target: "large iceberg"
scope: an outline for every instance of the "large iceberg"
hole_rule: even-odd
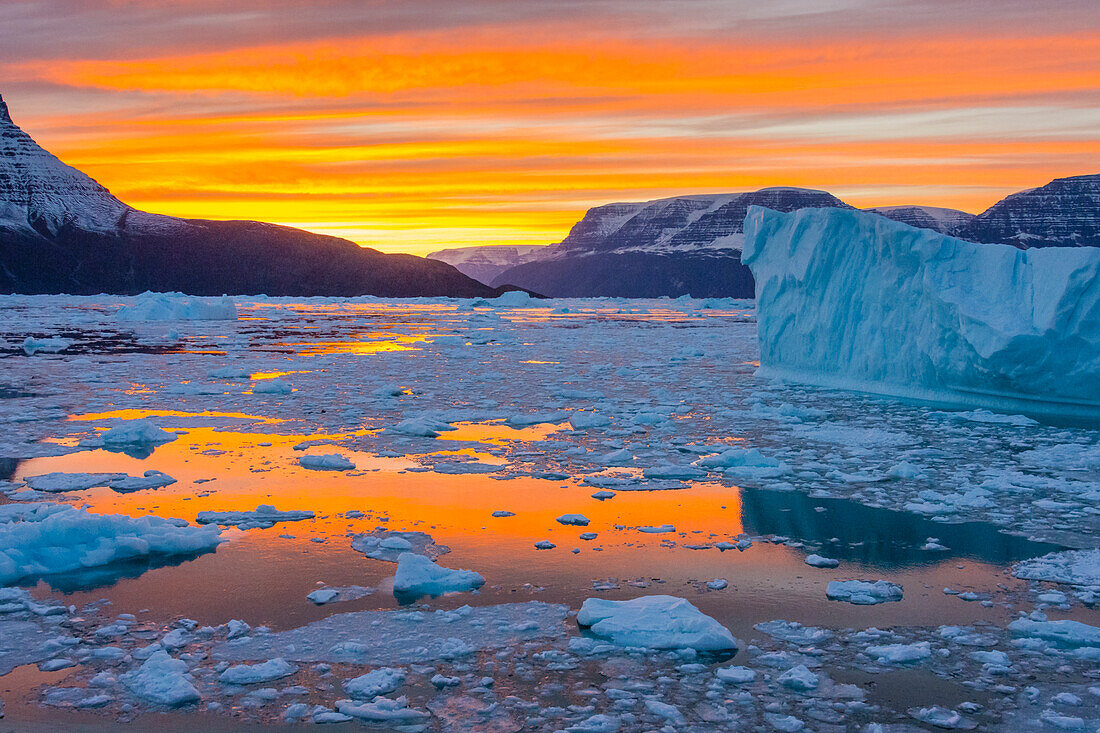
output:
[[[954,404],[1040,413],[1100,416],[1100,247],[1020,249],[1005,245],[976,244],[857,211],[834,209],[804,209],[788,214],[753,206],[746,217],[743,262],[750,267],[756,280],[761,376]]]

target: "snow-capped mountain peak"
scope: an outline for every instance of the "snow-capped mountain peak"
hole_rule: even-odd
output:
[[[76,227],[85,231],[111,231],[117,229],[131,209],[116,198],[104,187],[82,172],[67,165],[41,147],[26,133],[13,122],[6,105],[0,97],[0,226],[11,229],[26,229],[45,235],[54,235],[66,227]]]

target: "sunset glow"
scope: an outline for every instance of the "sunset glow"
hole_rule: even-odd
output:
[[[337,235],[383,250],[419,253],[469,244],[546,244],[560,240],[588,207],[608,202],[789,185],[826,189],[856,206],[915,203],[979,211],[1012,191],[1100,169],[1100,16],[1085,3],[956,3],[910,0],[870,7],[856,0],[829,4],[792,0],[761,9],[748,2],[442,2],[377,3],[281,1],[95,2],[39,0],[0,8],[0,87],[18,124],[64,161],[87,172],[132,206],[184,217],[260,219]]]

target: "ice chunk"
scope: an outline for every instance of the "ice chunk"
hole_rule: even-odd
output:
[[[395,595],[441,595],[446,593],[470,591],[481,587],[485,581],[481,575],[473,571],[452,569],[441,567],[425,556],[408,552],[404,552],[397,557],[398,567],[394,581],[393,590]]]
[[[374,702],[358,703],[351,700],[338,700],[335,708],[341,713],[362,720],[380,723],[392,723],[400,725],[407,725],[425,720],[431,717],[429,713],[409,708],[407,698],[403,696],[395,700],[379,696]]]
[[[556,521],[564,525],[587,526],[590,520],[582,514],[564,514],[559,516]]]
[[[373,670],[361,676],[343,682],[343,690],[353,698],[372,700],[376,697],[395,691],[404,684],[406,674],[403,669],[386,667]]]
[[[425,533],[413,531],[405,532],[377,530],[375,532],[355,535],[351,544],[352,549],[362,553],[370,558],[390,562],[396,562],[402,553],[409,552],[424,555],[433,559],[450,551],[450,547],[436,544],[431,536]]]
[[[743,261],[753,271],[756,286],[761,375],[950,403],[1015,411],[1100,415],[1100,289],[1100,249],[1090,247],[1018,249],[1004,245],[972,243],[853,210],[803,209],[789,214],[751,206],[746,217]]]
[[[214,658],[234,661],[281,657],[290,661],[372,665],[378,666],[430,662],[463,657],[481,650],[511,647],[537,638],[565,636],[566,606],[528,601],[521,603],[428,612],[390,611],[363,611],[333,615],[300,628],[239,638],[217,645],[212,652]]]
[[[820,568],[835,568],[839,566],[839,561],[835,559],[826,557],[816,554],[810,554],[805,559],[805,563],[813,567]]]
[[[119,446],[145,446],[158,445],[176,440],[177,435],[160,429],[147,418],[120,422],[110,429],[96,436],[106,447]]]
[[[816,689],[820,683],[819,677],[808,669],[805,665],[798,665],[788,670],[780,675],[777,680],[779,684],[790,689],[801,692],[806,692]]]
[[[259,394],[288,395],[294,391],[292,386],[289,382],[276,378],[255,382],[252,386],[252,394]]]
[[[324,455],[308,455],[300,457],[298,461],[302,467],[313,470],[333,470],[338,471],[351,470],[355,468],[355,464],[345,457],[338,454],[326,454]]]
[[[179,555],[194,555],[214,549],[221,540],[217,527],[193,527],[179,521],[149,516],[136,518],[120,515],[99,515],[65,505],[47,504],[9,505],[0,508],[0,586],[22,579],[76,571],[136,558]]]
[[[607,426],[611,424],[610,419],[598,413],[584,411],[572,412],[568,421],[572,428],[578,431]]]
[[[686,599],[663,595],[641,597],[626,601],[613,601],[590,597],[582,605],[577,617],[578,624],[590,628],[591,632],[621,646],[633,646],[662,649],[694,649],[700,651],[736,651],[737,642],[726,628],[700,611]]]
[[[938,706],[927,708],[913,708],[908,711],[910,716],[915,719],[941,729],[971,730],[977,727],[976,723],[956,711]]]
[[[26,477],[24,479],[29,486],[36,491],[55,493],[84,490],[94,487],[105,486],[111,481],[124,478],[126,474],[90,473],[75,473],[54,472]]]
[[[131,693],[143,699],[154,703],[171,707],[175,707],[199,701],[200,695],[187,674],[187,664],[180,660],[171,658],[166,651],[160,650],[153,653],[138,669],[121,675],[120,680]]]
[[[910,644],[896,644],[866,647],[865,653],[879,662],[886,664],[901,664],[917,662],[931,657],[931,650],[928,642],[918,642]]]
[[[231,666],[219,675],[218,681],[225,684],[244,685],[269,682],[292,675],[297,671],[297,667],[281,658],[274,658],[261,663],[252,665],[242,664]]]
[[[31,356],[38,352],[51,353],[58,353],[72,346],[73,340],[55,336],[43,338],[39,338],[27,336],[22,345],[23,350],[26,355]]]
[[[742,666],[732,666],[716,669],[715,674],[720,680],[734,684],[747,684],[753,682],[756,676],[756,672],[750,668]]]
[[[755,629],[775,638],[802,646],[818,644],[832,638],[834,633],[826,629],[803,625],[799,623],[782,620],[773,620],[773,621],[756,624]]]
[[[849,581],[833,581],[828,584],[826,594],[829,599],[843,601],[859,605],[871,605],[902,600],[903,590],[901,586],[884,580],[875,581],[851,580]]]
[[[1100,549],[1068,551],[1057,552],[1017,563],[1013,568],[1013,575],[1022,579],[1055,582],[1075,585],[1100,586]]]
[[[439,436],[441,432],[456,430],[454,426],[447,422],[432,417],[408,418],[387,428],[386,431],[409,436],[434,438]]]
[[[314,518],[314,512],[306,510],[279,511],[273,505],[259,505],[254,511],[228,511],[224,512],[210,511],[199,512],[195,520],[201,524],[215,524],[225,526],[231,526],[235,525],[242,529],[269,528],[280,522],[305,520]]]
[[[1009,624],[1008,629],[1016,635],[1038,638],[1065,646],[1072,647],[1089,646],[1100,647],[1100,628],[1072,620],[1040,621],[1024,618],[1020,618]]]
[[[120,321],[135,322],[173,320],[237,320],[237,310],[234,301],[226,296],[219,298],[207,298],[187,297],[177,293],[170,294],[146,292],[133,299],[133,304],[121,306],[114,316]]]

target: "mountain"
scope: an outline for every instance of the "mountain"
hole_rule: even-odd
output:
[[[144,291],[179,291],[198,295],[241,294],[350,296],[367,294],[388,297],[433,296],[478,297],[502,293],[468,277],[446,263],[408,255],[391,255],[358,246],[347,240],[259,222],[190,220],[146,213],[127,206],[89,176],[65,164],[45,150],[12,121],[5,102],[0,97],[0,293],[134,293]]]
[[[953,209],[925,206],[909,205],[911,206],[893,206],[870,208],[864,210],[914,227],[928,229],[944,234],[952,235],[966,225],[975,218],[974,214]]]
[[[544,245],[528,246],[487,245],[445,249],[428,254],[427,258],[448,263],[464,274],[487,285],[497,276],[504,271],[527,260],[539,250],[545,249]]]
[[[1041,187],[1012,194],[994,205],[958,231],[957,236],[971,241],[993,243],[1007,243],[1023,248],[1061,246],[1100,246],[1100,175],[1096,174],[1057,179]]]
[[[529,260],[500,273],[491,284],[510,284],[558,297],[649,297],[689,295],[697,297],[754,297],[754,286],[750,271],[740,262],[744,217],[749,206],[759,205],[781,211],[791,211],[801,208],[853,208],[826,192],[794,188],[769,188],[749,193],[676,197],[641,203],[616,203],[590,209],[563,241],[532,253]]]

